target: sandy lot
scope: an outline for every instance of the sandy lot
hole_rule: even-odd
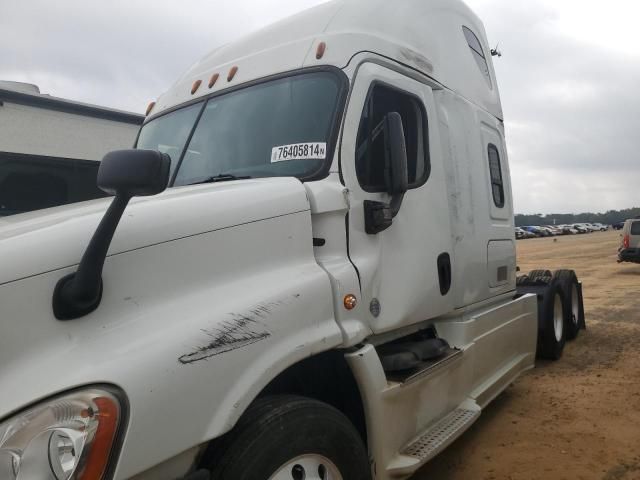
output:
[[[519,379],[485,410],[475,425],[442,454],[425,467],[411,480],[474,480],[478,479],[513,480],[543,479],[548,480],[640,480],[640,265],[615,263],[620,233],[612,231],[552,239],[539,239],[518,241],[518,263],[524,273],[534,268],[574,268],[583,282],[587,327],[575,341],[567,344],[559,362],[539,362],[537,368]]]

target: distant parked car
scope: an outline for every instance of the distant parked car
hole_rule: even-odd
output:
[[[559,227],[562,231],[564,235],[570,235],[577,234],[579,233],[577,229],[576,229],[571,225],[560,225]]]
[[[622,230],[624,226],[625,222],[620,222],[613,224],[613,226],[612,226],[614,230]]]
[[[564,233],[563,229],[559,226],[555,225],[548,225],[543,228],[545,228],[549,230],[554,235],[563,235]]]
[[[587,228],[584,224],[574,224],[571,226],[577,230],[579,234],[590,233],[591,233],[591,230]]]
[[[539,229],[548,234],[545,236],[554,236],[558,234],[553,228],[545,226],[540,226]]]
[[[527,231],[522,228],[516,226],[515,231],[516,239],[522,239],[533,238],[537,237],[537,235],[531,232]]]
[[[537,237],[541,237],[548,236],[550,235],[546,232],[544,232],[537,226],[526,226],[522,227],[524,230],[533,234]]]
[[[625,262],[640,263],[640,219],[635,219],[631,220],[627,220],[624,224],[622,231],[622,243],[618,251],[618,262]]]
[[[597,228],[598,231],[606,231],[610,228],[608,227],[610,226],[599,223],[592,224]]]
[[[589,224],[584,222],[582,223],[573,224],[577,227],[580,227],[584,229],[586,233],[592,233],[596,229]]]

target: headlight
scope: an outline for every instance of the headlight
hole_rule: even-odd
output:
[[[120,403],[112,393],[97,389],[91,389],[72,393],[49,400],[17,415],[0,424],[0,480],[100,480],[104,476],[122,416]]]

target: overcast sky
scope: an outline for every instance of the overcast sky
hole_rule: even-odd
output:
[[[492,45],[499,42],[503,57],[495,60],[506,123],[516,211],[520,213],[556,213],[594,211],[640,206],[640,30],[636,24],[640,13],[640,2],[629,0],[467,0],[484,21]],[[109,0],[0,0],[0,79],[30,82],[39,85],[43,93],[142,113],[150,101],[169,87],[188,67],[212,49],[274,20],[318,3],[323,0]]]

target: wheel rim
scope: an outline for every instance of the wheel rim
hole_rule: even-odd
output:
[[[560,295],[556,295],[554,303],[554,330],[556,341],[559,342],[561,341],[563,334],[564,323],[562,303]]]
[[[335,464],[325,457],[317,454],[307,454],[288,461],[271,476],[269,480],[343,480],[342,476]]]
[[[577,325],[579,320],[579,305],[578,290],[577,285],[573,282],[572,289],[572,320],[575,326]]]

